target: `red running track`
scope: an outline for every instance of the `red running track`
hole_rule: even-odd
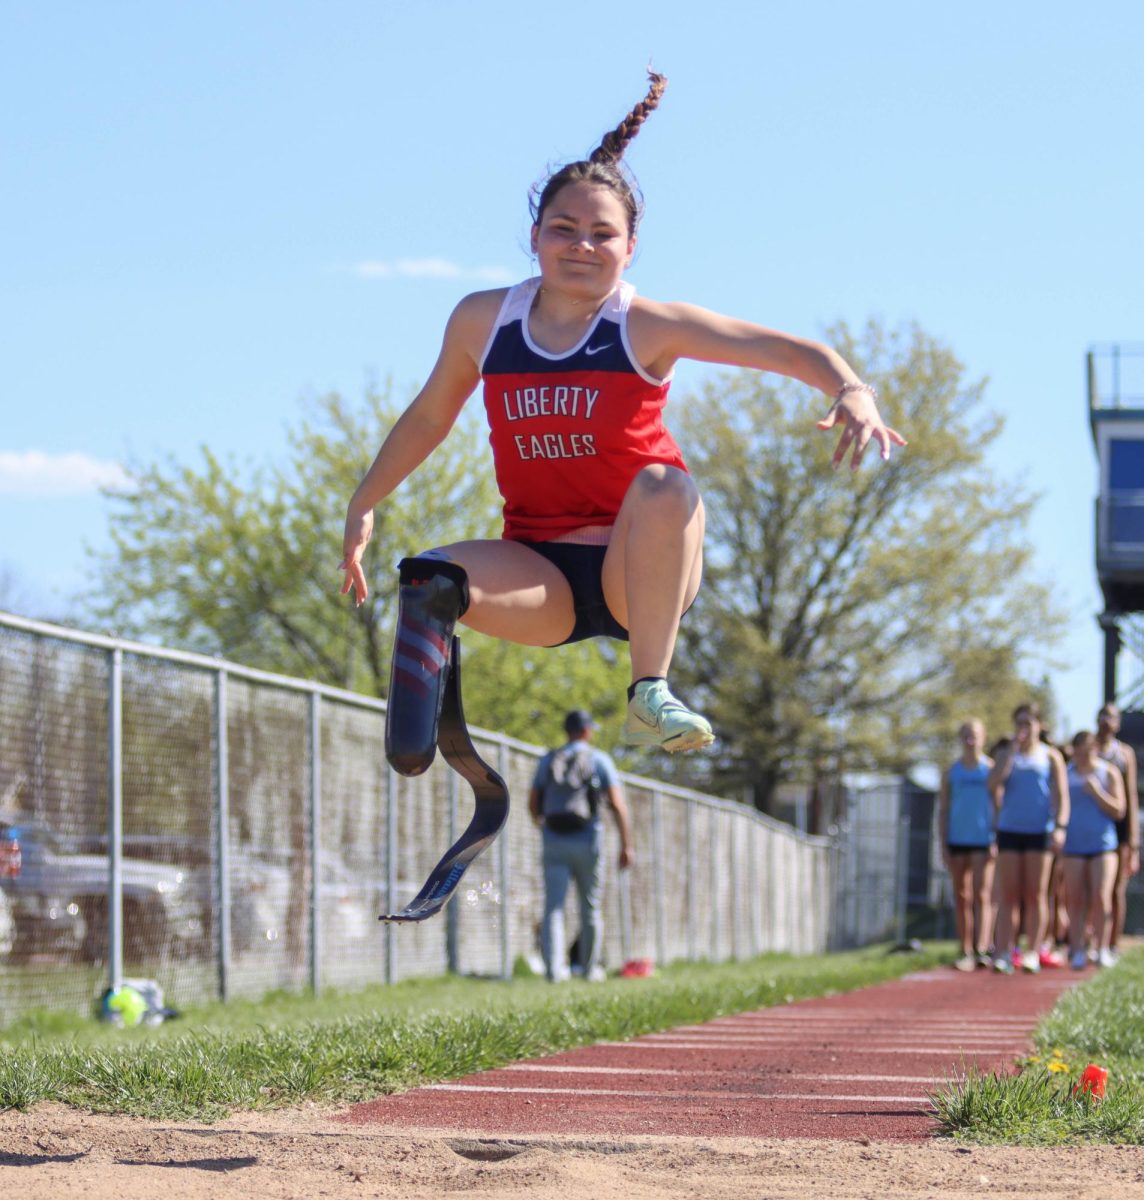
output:
[[[605,1043],[529,1061],[357,1105],[341,1118],[359,1125],[445,1130],[483,1135],[605,1135],[856,1138],[896,1141],[921,1141],[935,1130],[926,1093],[974,1066],[986,1072],[1013,1072],[1015,1057],[1029,1053],[1033,1024],[1078,977],[1064,970],[1006,977],[983,971],[965,975],[943,967],[843,995],[788,1004],[641,1037],[625,1043]]]

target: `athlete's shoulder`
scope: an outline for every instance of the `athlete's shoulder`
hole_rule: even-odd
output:
[[[630,302],[630,310],[653,319],[658,319],[678,324],[687,323],[708,323],[726,319],[722,314],[695,304],[683,301],[663,301],[633,293]]]
[[[685,318],[694,307],[680,302],[656,300],[633,291],[629,303],[629,312],[641,318],[676,322]]]
[[[461,349],[475,364],[479,361],[510,288],[496,288],[468,294],[457,303],[449,319],[445,335],[446,345]]]
[[[500,287],[471,293],[462,298],[454,308],[451,320],[461,324],[483,323],[490,325],[494,321],[511,289],[506,287]]]

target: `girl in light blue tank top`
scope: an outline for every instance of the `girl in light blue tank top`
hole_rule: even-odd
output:
[[[955,916],[962,953],[955,965],[958,970],[973,971],[978,965],[987,966],[992,924],[992,891],[995,855],[993,832],[994,807],[987,783],[992,760],[983,754],[985,731],[981,721],[975,719],[964,722],[958,732],[962,755],[943,772],[939,796],[939,835],[942,839],[944,860],[951,877]]]
[[[950,798],[945,837],[946,844],[952,848],[980,850],[987,849],[994,840],[994,806],[987,788],[987,779],[993,761],[982,755],[976,762],[969,766],[959,759],[948,768]]]
[[[1029,973],[1038,972],[1046,961],[1058,966],[1045,942],[1050,916],[1049,891],[1054,855],[1061,850],[1069,819],[1069,801],[1064,762],[1059,750],[1043,741],[1039,706],[1030,703],[1019,706],[1013,713],[1014,731],[1010,747],[999,754],[986,786],[1000,799],[997,826],[998,864],[998,909],[994,943],[994,970],[1011,975],[1015,960]],[[1015,953],[1022,928],[1027,941],[1022,953]]]
[[[1055,825],[1052,803],[1051,784],[1051,760],[1048,747],[1040,741],[1023,750],[1019,750],[1012,755],[1012,766],[1004,786],[997,826],[999,832],[1032,834],[1051,833]]]
[[[1125,795],[1123,781],[1118,771],[1098,757],[1095,736],[1083,730],[1073,738],[1073,761],[1067,773],[1071,809],[1064,849],[1064,871],[1070,921],[1070,965],[1077,970],[1085,969],[1089,962],[1085,931],[1091,925],[1094,956],[1099,965],[1111,965],[1110,940],[1112,931],[1113,895],[1117,871],[1117,837],[1115,823],[1125,812]]]

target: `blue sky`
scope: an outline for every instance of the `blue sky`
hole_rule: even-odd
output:
[[[583,155],[641,92],[648,57],[672,79],[663,105],[629,152],[648,202],[632,279],[646,295],[693,302],[809,336],[837,318],[917,323],[952,347],[1009,422],[991,463],[1044,494],[1031,529],[1039,568],[1074,618],[1053,683],[1070,722],[1088,720],[1101,696],[1101,652],[1091,530],[1096,477],[1084,392],[1084,353],[1091,342],[1144,341],[1144,162],[1139,154],[1144,6],[1121,1],[1081,12],[1075,3],[685,3],[663,0],[643,8],[602,4],[316,1],[0,4],[0,346],[4,368],[0,434],[0,571],[13,607],[45,616],[74,611],[88,572],[83,547],[107,544],[107,513],[96,491],[125,459],[194,461],[202,444],[241,463],[279,454],[303,397],[333,389],[355,396],[372,376],[412,389],[431,368],[447,313],[466,290],[528,274],[526,189],[552,163]],[[704,378],[691,366],[678,375],[677,396]]]

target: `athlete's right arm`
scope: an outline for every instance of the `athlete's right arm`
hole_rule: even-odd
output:
[[[1014,752],[1012,747],[1003,747],[999,751],[987,778],[987,789],[994,794],[995,804],[999,804],[998,791],[1003,788],[1012,771],[1014,762]]]
[[[426,383],[390,431],[376,457],[349,503],[344,533],[341,569],[346,573],[340,593],[347,594],[352,588],[357,605],[362,605],[369,592],[360,561],[373,531],[373,509],[399,486],[445,438],[480,379],[478,363],[504,295],[504,289],[467,295],[458,305],[448,321],[439,357]]]
[[[939,787],[937,825],[941,842],[941,847],[943,859],[948,868],[948,821],[950,809],[950,770],[948,766],[942,773]]]

